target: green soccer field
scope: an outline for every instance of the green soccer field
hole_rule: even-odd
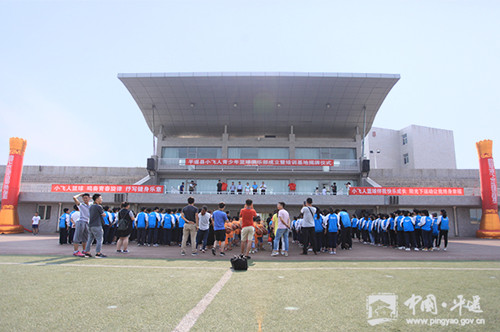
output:
[[[500,262],[253,262],[247,272],[229,272],[230,262],[193,260],[121,259],[79,259],[57,256],[0,256],[0,273],[2,280],[2,294],[0,302],[1,330],[38,331],[97,330],[116,331],[173,331],[177,326],[179,331],[409,331],[449,330],[494,331],[499,325]]]

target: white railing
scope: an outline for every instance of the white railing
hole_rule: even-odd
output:
[[[46,193],[51,192],[52,183],[21,183],[20,191],[23,192],[42,193]],[[270,195],[322,195],[321,191],[317,193],[313,192],[300,192],[298,191],[294,192],[286,191],[288,192],[274,191],[273,189],[268,187],[265,194]],[[480,188],[476,187],[470,188],[464,188],[464,196],[481,196]],[[211,190],[204,191],[196,190],[193,194],[217,194],[216,190],[210,191]],[[180,194],[177,188],[170,187],[172,188],[165,188],[167,194]],[[337,195],[348,195],[345,189],[342,188],[337,190]],[[242,195],[253,196],[253,193],[248,194],[243,191]],[[222,195],[230,195],[232,194],[228,191],[222,193]],[[497,194],[500,198],[500,188],[497,192]],[[184,191],[183,194],[190,194],[189,191]],[[331,195],[331,193],[327,191],[326,195]],[[255,195],[261,195],[260,191]]]
[[[358,172],[360,171],[359,164],[359,160],[355,159],[340,159],[334,160],[334,166],[268,166],[250,165],[206,165],[200,166],[190,165],[186,165],[185,159],[171,158],[158,158],[158,170],[216,170],[221,171],[228,170],[235,171],[235,170],[260,172],[271,171],[289,171],[293,172],[322,171],[326,172],[335,171],[351,171]]]

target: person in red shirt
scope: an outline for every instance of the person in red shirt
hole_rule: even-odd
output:
[[[252,258],[248,255],[251,248],[251,243],[253,239],[254,231],[254,224],[253,220],[257,215],[256,211],[253,208],[253,201],[247,198],[245,207],[240,211],[241,235],[241,254],[246,255],[244,256],[248,259]]]

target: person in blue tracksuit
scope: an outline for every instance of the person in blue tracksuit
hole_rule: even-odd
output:
[[[368,228],[369,240],[371,245],[375,245],[374,227],[375,225],[376,216],[372,214],[369,218],[368,221]]]
[[[173,218],[175,218],[172,213],[171,209],[166,209],[162,222],[163,232],[164,240],[163,238],[163,243],[166,245],[170,246],[171,244],[172,234],[172,230],[175,225],[175,220],[173,223]]]
[[[441,210],[440,212],[440,216],[438,217],[439,233],[439,238],[437,246],[440,248],[442,238],[444,237],[444,248],[443,250],[447,251],[448,238],[449,224],[449,220],[447,216],[447,212],[445,210]]]
[[[109,206],[104,206],[103,209],[104,210],[104,214],[102,217],[102,218],[104,222],[103,227],[103,244],[111,244],[108,241],[110,229],[110,224],[108,212],[109,210]]]
[[[179,247],[181,246],[183,234],[183,230],[185,222],[185,221],[181,216],[182,209],[178,207],[177,212],[175,215],[177,222],[176,230],[177,232],[177,240]]]
[[[314,207],[316,208],[316,213],[314,214],[314,218],[315,228],[314,226],[315,234],[315,241],[316,247],[312,249],[317,252],[320,252],[322,247],[323,247],[324,243],[323,239],[324,235],[323,216],[321,215],[321,211],[318,207]]]
[[[397,237],[398,249],[404,249],[405,244],[404,243],[404,231],[402,223],[403,216],[403,212],[398,210],[397,212],[396,210],[396,225]]]
[[[351,237],[352,226],[350,217],[348,213],[345,209],[342,209],[338,214],[338,215],[340,219],[341,230],[342,242],[342,249],[349,250],[353,249],[352,248],[352,235]]]
[[[432,250],[432,219],[429,215],[429,213],[427,210],[423,210],[419,225],[421,227],[423,243],[423,251],[427,251]]]
[[[327,235],[327,238],[330,254],[335,255],[336,253],[337,241],[338,235],[338,231],[340,227],[340,219],[338,214],[334,213],[333,209],[330,209],[330,213],[327,216],[327,222],[325,231]]]
[[[439,233],[439,229],[438,218],[437,213],[433,213],[432,216],[432,227],[431,225],[432,233],[432,244],[433,250],[439,250],[438,247]]]
[[[414,220],[410,217],[410,215],[409,211],[405,211],[404,216],[402,220],[402,224],[404,232],[405,244],[405,249],[406,251],[410,251],[412,247],[415,251],[419,251],[418,250],[415,245],[415,241],[414,224],[413,225]]]
[[[148,216],[148,246],[158,246],[158,227],[160,222],[161,222],[159,213],[159,208],[155,207],[152,212],[150,208],[147,210],[149,215]]]
[[[415,232],[415,239],[416,247],[420,249],[423,247],[423,241],[422,237],[421,226],[419,226],[423,214],[422,211],[415,209],[412,217],[414,218]]]
[[[63,213],[59,218],[59,235],[60,233],[59,243],[60,245],[67,244],[68,235],[68,231],[70,224],[70,217],[69,210],[68,208],[64,208]]]
[[[381,225],[380,223],[382,237],[381,241],[383,246],[386,247],[389,245],[389,234],[388,236],[389,229],[389,225],[388,216],[384,214],[382,214],[381,217]]]
[[[392,247],[396,247],[397,241],[396,242],[395,219],[395,215],[394,213],[390,213],[388,221],[389,221],[389,236],[390,244]]]
[[[352,237],[353,239],[357,238],[360,242],[360,234],[359,225],[359,221],[356,214],[353,214],[351,221],[352,226]]]
[[[138,246],[144,246],[146,241],[146,232],[148,225],[148,217],[147,210],[144,206],[138,214],[135,222],[137,230],[137,238]]]

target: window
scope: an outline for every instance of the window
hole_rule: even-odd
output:
[[[408,164],[410,163],[408,162],[410,162],[408,153],[407,153],[403,155],[403,161],[405,165]]]
[[[228,158],[241,159],[289,159],[289,148],[267,148],[245,147],[240,148],[236,147],[228,147]]]
[[[402,143],[403,145],[407,145],[408,143],[408,139],[407,134],[403,134],[402,137]]]
[[[38,208],[38,213],[41,219],[44,220],[49,220],[51,217],[51,206],[49,205],[39,205]]]
[[[222,154],[222,148],[218,147],[163,147],[161,155],[162,158],[173,158],[177,159],[194,158],[201,158],[205,159],[210,158],[221,158]]]
[[[295,155],[296,159],[352,159],[356,159],[356,148],[295,148]]]

